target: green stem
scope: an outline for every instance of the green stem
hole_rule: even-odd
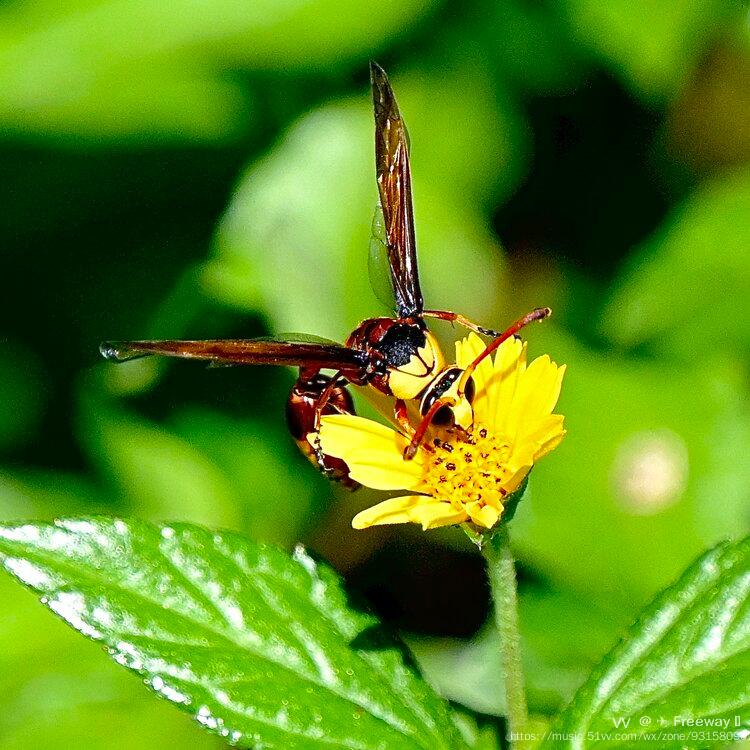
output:
[[[508,727],[511,738],[520,737],[528,722],[528,716],[522,665],[515,566],[510,548],[507,524],[503,522],[492,537],[485,542],[483,550],[487,563],[497,629],[499,633]],[[523,742],[511,739],[510,746],[514,748],[520,748]]]

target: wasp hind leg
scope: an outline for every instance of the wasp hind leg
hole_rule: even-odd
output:
[[[479,325],[462,315],[451,311],[439,310],[426,310],[422,312],[422,317],[429,317],[446,321],[453,323],[457,323],[462,326],[470,330],[482,335],[494,338],[500,335],[500,332]]]
[[[313,422],[314,446],[315,455],[319,469],[329,478],[334,479],[335,469],[326,462],[327,457],[322,449],[320,434],[321,419],[324,413],[342,413],[337,407],[334,397],[334,393],[338,393],[343,390],[349,395],[345,389],[346,381],[342,378],[340,372],[336,372],[321,391],[315,403]],[[346,409],[345,413],[353,413],[353,401],[350,409]],[[318,375],[319,378],[326,377]]]

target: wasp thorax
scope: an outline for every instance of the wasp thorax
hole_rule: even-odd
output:
[[[412,349],[408,360],[404,361],[403,354],[399,359],[404,362],[391,368],[389,380],[390,390],[395,397],[406,400],[416,398],[433,379],[435,375],[443,367],[443,360],[442,353],[436,340],[429,332],[425,331],[420,345]]]
[[[471,405],[473,401],[475,392],[475,385],[473,379],[469,378],[465,385],[464,392],[461,396],[458,391],[464,371],[456,367],[450,367],[439,374],[425,390],[420,401],[420,412],[424,417],[439,398],[448,401],[434,413],[431,422],[437,426],[451,426],[456,425],[467,430],[473,425],[473,410]]]
[[[377,344],[378,349],[390,367],[399,369],[409,365],[413,357],[417,356],[420,351],[426,347],[428,334],[424,327],[416,323],[393,322],[395,323],[386,329],[385,333]]]
[[[430,382],[443,366],[443,358],[438,343],[420,319],[395,319],[383,318],[366,321],[349,338],[348,345],[365,351],[380,358],[384,362],[385,372],[376,374],[371,381],[374,387],[398,399],[410,400],[416,398]]]

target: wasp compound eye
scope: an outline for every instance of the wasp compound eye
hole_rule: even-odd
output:
[[[476,392],[476,387],[473,378],[470,377],[467,382],[465,386],[464,392],[464,396],[469,403],[472,404],[474,400]]]
[[[454,417],[452,409],[448,406],[444,405],[437,410],[432,419],[432,424],[443,427],[446,427],[452,425],[454,421]]]

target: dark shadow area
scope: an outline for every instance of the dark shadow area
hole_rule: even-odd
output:
[[[662,121],[661,114],[650,111],[635,101],[613,77],[598,71],[572,93],[531,98],[526,104],[533,140],[533,163],[529,175],[510,200],[495,212],[494,227],[510,255],[546,253],[578,266],[602,281],[610,279],[619,262],[631,248],[653,231],[663,217],[668,205],[657,172],[652,164],[650,152]]]

